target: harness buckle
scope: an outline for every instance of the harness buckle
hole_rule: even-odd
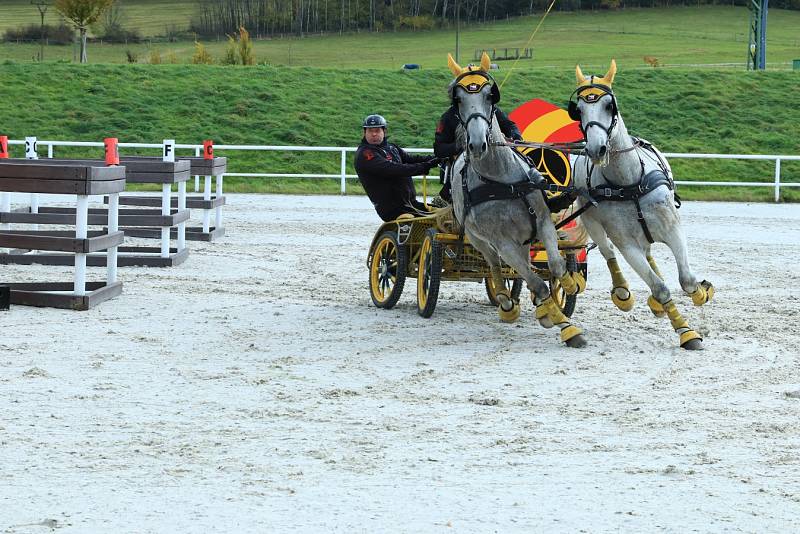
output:
[[[605,197],[610,198],[612,195],[612,189],[610,188],[604,188],[604,195]]]
[[[534,216],[536,215],[533,206],[528,206],[528,209],[529,215]]]

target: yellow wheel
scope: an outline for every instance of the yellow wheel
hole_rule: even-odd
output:
[[[443,251],[442,244],[435,239],[436,230],[431,228],[427,231],[421,246],[419,257],[417,285],[417,292],[418,314],[428,319],[433,313],[437,302],[442,270],[442,257]]]
[[[369,267],[370,277],[370,293],[374,305],[380,308],[390,309],[397,303],[403,290],[407,271],[407,251],[406,247],[398,244],[396,232],[387,231],[380,236],[376,243],[372,253]]]
[[[504,285],[501,289],[507,290],[515,302],[519,302],[519,297],[521,292],[523,281],[520,277],[516,279],[504,279]],[[496,288],[491,276],[484,279],[485,287],[487,295],[492,305],[496,307],[500,305],[497,299],[498,288]]]

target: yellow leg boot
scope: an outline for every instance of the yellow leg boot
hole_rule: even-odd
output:
[[[615,257],[606,262],[612,278],[613,287],[611,293],[612,302],[621,310],[626,312],[632,309],[635,302],[635,298],[631,292]]]
[[[657,276],[663,280],[664,278],[659,269],[652,256],[648,255],[647,260],[651,268],[656,274]]]
[[[586,342],[582,335],[581,329],[571,324],[567,318],[553,300],[551,296],[537,306],[536,315],[540,322],[544,327],[543,319],[547,319],[551,326],[557,325],[560,329],[561,340],[570,347],[575,348],[581,348],[586,346]]]
[[[660,302],[659,302],[651,295],[648,299],[647,303],[653,314],[657,317],[662,317],[666,315],[664,308]]]
[[[562,287],[567,295],[573,295],[579,292],[578,285],[569,272],[567,272],[559,279]]]
[[[670,320],[671,324],[675,331],[680,337],[680,346],[685,349],[690,350],[703,350],[702,338],[697,332],[689,328],[688,324],[678,311],[672,300],[666,302],[663,306]]]
[[[584,292],[586,287],[586,280],[583,275],[579,270],[575,272],[571,273],[573,278],[578,286],[578,292],[579,294]]]
[[[549,297],[541,303],[537,305],[534,296],[532,292],[531,298],[535,306],[535,317],[544,328],[552,328],[554,325],[550,317],[549,308],[546,303],[553,303],[552,298],[553,297]]]
[[[498,310],[499,316],[501,321],[507,323],[512,323],[518,320],[521,309],[519,303],[515,302],[508,291],[504,289],[497,293],[497,298],[500,303]]]
[[[695,292],[691,293],[691,297],[693,302],[695,306],[701,306],[710,301],[714,294],[714,288],[712,284],[706,280],[699,283]]]

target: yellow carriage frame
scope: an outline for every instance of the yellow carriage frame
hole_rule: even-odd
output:
[[[483,282],[491,304],[497,305],[497,290],[492,281],[490,267],[479,251],[472,246],[466,236],[462,245],[452,223],[452,211],[448,209],[429,216],[404,218],[384,223],[377,231],[370,247],[367,261],[371,299],[376,307],[389,309],[395,306],[403,291],[406,279],[416,279],[417,306],[419,315],[430,318],[435,309],[441,281],[462,281]],[[531,245],[532,257],[531,268],[542,278],[549,281],[552,294],[566,316],[571,316],[574,310],[577,295],[567,295],[561,288],[559,281],[551,276],[547,262],[547,255],[539,241]],[[558,243],[560,252],[567,261],[568,271],[581,271],[586,278],[586,263],[576,261],[577,252],[587,248],[586,244],[561,238]],[[513,298],[518,302],[523,280],[519,274],[504,263],[501,268],[502,275]]]

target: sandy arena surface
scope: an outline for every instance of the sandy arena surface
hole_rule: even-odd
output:
[[[681,210],[695,272],[716,284],[716,300],[700,309],[679,291],[676,269],[664,245],[653,249],[684,316],[706,339],[704,353],[682,351],[666,319],[653,318],[646,305],[646,288],[624,262],[638,305],[629,315],[617,310],[608,297],[610,278],[599,252],[591,252],[587,293],[580,296],[574,318],[591,345],[582,351],[564,347],[555,331],[539,327],[527,298],[518,324],[501,324],[479,284],[443,283],[434,317],[419,318],[411,282],[395,310],[374,308],[367,289],[366,249],[379,222],[366,198],[232,195],[224,212],[228,236],[215,243],[190,243],[191,255],[185,264],[173,269],[123,268],[124,294],[85,313],[14,306],[0,320],[0,532],[495,532],[792,532],[800,525],[800,213],[798,206],[686,202]],[[0,266],[1,281],[70,279],[71,268]],[[100,278],[105,269],[89,269]]]

